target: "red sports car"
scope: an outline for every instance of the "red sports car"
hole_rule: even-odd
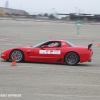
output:
[[[69,65],[75,65],[79,63],[80,62],[91,62],[91,57],[92,59],[93,52],[91,46],[92,48],[92,44],[89,44],[88,47],[76,46],[69,42],[64,40],[49,40],[51,41],[47,41],[39,44],[35,46],[21,47],[11,48],[2,52],[1,54],[1,58],[7,60],[12,60],[16,59],[17,62],[26,61],[36,62],[40,62],[57,63],[65,63]]]

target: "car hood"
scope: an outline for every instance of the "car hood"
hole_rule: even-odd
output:
[[[28,49],[32,49],[30,48],[34,49],[34,47],[32,46],[18,46],[20,47],[16,47],[5,49],[7,50],[2,51],[2,53],[5,52],[9,52],[15,49],[21,49],[19,50]]]

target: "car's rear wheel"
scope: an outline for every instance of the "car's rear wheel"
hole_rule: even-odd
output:
[[[79,57],[77,53],[73,52],[68,52],[70,53],[66,54],[65,59],[66,64],[73,66],[78,64],[79,62]]]
[[[13,50],[10,55],[10,58],[12,61],[15,60],[18,62],[24,61],[23,60],[24,57],[22,51],[18,50]]]
[[[6,62],[9,62],[9,59],[5,59]]]

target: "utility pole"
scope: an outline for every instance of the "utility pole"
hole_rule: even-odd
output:
[[[9,7],[9,3],[10,2],[6,1],[5,6],[5,8],[8,8]]]
[[[77,15],[77,7],[75,7],[75,12]]]
[[[79,15],[78,19],[80,19],[80,8],[78,11],[78,15]]]
[[[52,11],[54,17],[55,15],[55,8],[52,8]]]

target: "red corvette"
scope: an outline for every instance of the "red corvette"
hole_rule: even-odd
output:
[[[51,41],[44,42],[37,45],[36,46],[22,47],[11,48],[2,52],[1,54],[1,58],[7,60],[12,60],[16,59],[17,62],[26,61],[36,62],[40,62],[57,63],[65,63],[69,65],[75,65],[79,63],[80,62],[91,62],[91,57],[92,59],[93,52],[91,46],[92,48],[92,44],[89,44],[88,47],[76,46],[69,42],[64,40],[49,40]]]

